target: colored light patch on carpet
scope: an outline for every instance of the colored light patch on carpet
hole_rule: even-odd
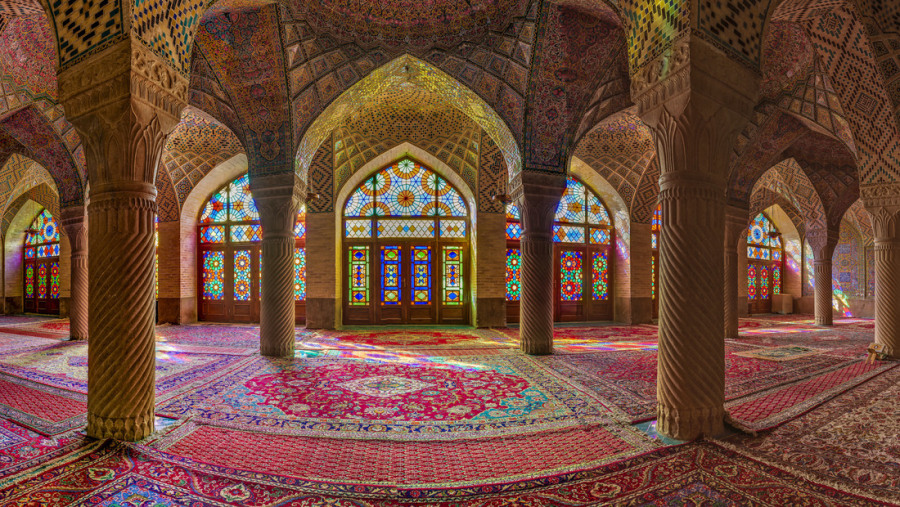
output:
[[[15,376],[50,386],[87,394],[87,353],[88,345],[84,343],[66,343],[56,347],[21,353],[0,359],[0,372]],[[171,395],[222,372],[238,365],[247,358],[238,356],[211,354],[198,354],[158,350],[156,354],[156,391],[158,396],[166,394]]]
[[[53,437],[42,435],[6,419],[0,419],[0,480],[4,479],[71,452],[84,445],[86,439],[79,435],[64,435]]]
[[[900,444],[897,437],[900,426],[900,413],[897,409],[897,401],[900,397],[900,368],[895,368],[829,401],[800,417],[759,436],[737,435],[728,439],[728,444],[737,446],[751,457],[794,469],[815,480],[830,483],[840,488],[864,488],[868,492],[879,495],[896,504],[900,504]]]
[[[808,348],[806,347],[792,345],[790,346],[784,346],[760,349],[742,352],[734,352],[733,355],[738,356],[778,362],[795,360],[800,358],[818,354],[825,352],[825,350]]]
[[[60,343],[58,339],[49,339],[36,337],[4,334],[0,333],[0,354],[9,355],[19,352],[58,345]]]
[[[263,434],[188,423],[152,445],[166,452],[199,462],[214,463],[220,466],[322,482],[356,482],[365,484],[437,486],[448,487],[470,484],[495,484],[588,469],[652,449],[657,446],[632,428],[621,426],[574,428],[560,431],[493,439],[411,442],[318,438]],[[307,456],[318,456],[314,461]]]
[[[0,380],[0,417],[6,418],[44,435],[57,435],[82,426],[86,423],[87,400],[85,395],[34,383],[21,379],[3,376]]]
[[[324,356],[286,360],[254,358],[246,365],[194,391],[187,393],[160,407],[158,413],[172,417],[196,416],[201,422],[233,428],[287,434],[361,438],[410,439],[439,439],[487,436],[544,430],[608,420],[609,412],[592,397],[534,365],[530,358],[513,355],[497,356],[488,355],[445,360],[443,364],[434,356],[429,363],[409,364],[341,359]]]
[[[258,325],[215,325],[194,324],[190,325],[161,325],[156,327],[156,341],[161,342],[199,346],[218,347],[241,348],[259,350],[260,342]]]
[[[559,340],[554,340],[554,350],[565,353],[612,351],[653,351],[658,350],[658,341],[623,341],[603,342],[593,343],[580,340],[561,339]]]
[[[851,364],[813,377],[805,381],[794,383],[726,403],[726,408],[738,427],[753,431],[759,431],[775,427],[798,416],[869,379],[897,366],[899,364],[881,362],[873,364],[857,361]]]
[[[383,348],[440,348],[449,347],[474,348],[515,347],[519,339],[499,331],[488,329],[473,329],[441,331],[423,330],[400,330],[386,328],[377,330],[333,331],[316,331],[302,330],[297,333],[297,347],[308,349],[352,349],[372,350]]]

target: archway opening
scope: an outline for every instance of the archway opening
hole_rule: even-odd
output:
[[[24,311],[30,313],[59,315],[60,281],[60,238],[58,225],[55,219],[47,209],[43,209],[32,222],[30,228],[26,230],[24,245],[25,254],[23,283],[24,287]]]
[[[781,234],[769,218],[764,213],[759,213],[753,220],[749,228],[747,239],[749,314],[772,313],[772,297],[781,293],[783,284],[784,262],[784,249]]]

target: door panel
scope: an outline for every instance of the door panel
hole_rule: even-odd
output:
[[[772,270],[769,262],[748,262],[748,287],[749,313],[753,314],[758,313],[770,313],[772,308],[771,303]]]
[[[556,263],[557,267],[556,272],[556,320],[561,322],[584,320],[584,262],[585,252],[581,248],[557,247]]]

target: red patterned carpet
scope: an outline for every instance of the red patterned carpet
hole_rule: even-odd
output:
[[[314,332],[297,329],[297,356],[290,361],[259,358],[257,326],[159,326],[157,336],[157,413],[173,418],[164,430],[138,445],[91,442],[77,432],[84,426],[86,357],[84,344],[60,344],[41,335],[65,332],[65,321],[0,323],[20,333],[0,333],[0,474],[0,505],[174,505],[503,506],[675,504],[774,505],[879,505],[878,501],[900,503],[897,479],[896,402],[900,395],[897,363],[862,364],[861,353],[872,338],[871,321],[841,321],[833,330],[814,327],[803,316],[742,320],[742,339],[727,341],[726,376],[727,408],[740,426],[752,430],[776,427],[760,436],[740,436],[723,443],[699,442],[672,447],[626,423],[653,417],[657,347],[655,326],[560,326],[555,333],[555,356],[533,358],[517,351],[517,329],[489,330],[426,328]]]

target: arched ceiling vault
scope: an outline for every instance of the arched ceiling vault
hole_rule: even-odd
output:
[[[48,209],[53,216],[59,217],[60,209],[58,196],[52,188],[44,182],[35,187],[29,189],[16,197],[5,209],[2,216],[2,223],[0,231],[0,235],[5,236],[13,219],[25,203],[30,200],[35,202]]]

